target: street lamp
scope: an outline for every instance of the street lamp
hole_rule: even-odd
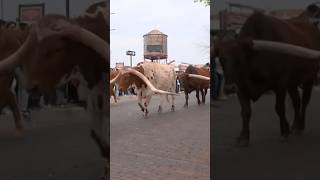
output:
[[[130,65],[132,68],[132,56],[135,56],[135,51],[129,51],[129,49],[126,53],[126,55],[129,55],[130,57]]]

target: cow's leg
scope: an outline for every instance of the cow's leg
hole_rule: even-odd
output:
[[[158,109],[158,113],[161,113],[163,109],[162,106],[163,108],[164,95],[159,95],[160,97],[160,103]]]
[[[188,103],[189,95],[188,96],[189,92],[185,89],[184,88],[185,97],[185,101],[186,99],[184,107],[188,107]]]
[[[15,95],[10,91],[9,91],[7,95],[8,97],[8,105],[11,110],[14,117],[15,124],[16,130],[16,134],[18,137],[22,137],[23,131],[24,129],[22,124],[20,112],[18,107]]]
[[[175,111],[175,96],[173,95],[171,95],[171,111]]]
[[[138,104],[141,109],[142,112],[146,111],[145,110],[144,106],[143,108],[142,100],[142,96],[140,91],[138,94]]]
[[[294,120],[292,126],[292,130],[294,133],[298,133],[298,125],[300,117],[300,110],[301,106],[300,97],[297,87],[294,87],[290,88],[288,92],[289,92],[290,98],[291,98],[294,109]]]
[[[242,127],[240,135],[238,138],[238,145],[241,146],[247,146],[249,145],[250,131],[250,127],[249,127],[251,115],[251,104],[250,100],[246,95],[241,92],[238,92],[238,97],[241,107],[242,125]]]
[[[289,131],[289,126],[288,122],[286,118],[285,111],[285,104],[286,90],[283,88],[282,88],[276,91],[276,103],[275,108],[278,115],[280,119],[281,138],[282,141],[287,141],[290,132]]]
[[[202,98],[202,103],[205,104],[205,94],[204,89],[200,89],[201,94]]]
[[[196,96],[198,104],[199,106],[201,103],[199,97],[199,89],[196,89]]]
[[[145,117],[148,117],[148,114],[149,112],[147,107],[150,102],[150,101],[152,97],[152,95],[148,95],[146,98],[144,105],[144,110],[145,108],[144,114],[145,112]]]
[[[299,115],[301,115],[300,119],[300,123],[298,123],[298,127],[300,131],[303,131],[305,128],[305,123],[306,109],[308,104],[309,104],[312,92],[312,88],[313,84],[311,81],[311,83],[305,84],[303,86],[302,104],[301,114]]]

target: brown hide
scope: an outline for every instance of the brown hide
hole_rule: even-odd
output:
[[[26,57],[28,60],[25,65],[27,73],[32,85],[38,86],[41,91],[45,93],[54,93],[55,87],[64,75],[70,73],[74,66],[79,66],[82,73],[89,84],[89,88],[92,88],[102,77],[103,71],[108,77],[106,61],[94,51],[81,44],[67,38],[59,36],[52,36],[35,45],[31,52]],[[78,24],[82,27],[96,34],[105,40],[109,41],[108,27],[103,15],[100,13],[96,18],[80,17],[68,21]],[[57,15],[49,15],[40,20],[44,22],[50,21],[50,19],[66,19],[65,17]]]
[[[208,69],[209,68],[204,67],[200,68],[195,67],[191,65],[189,66],[188,66],[185,72],[186,76],[184,74],[182,78],[184,89],[189,93],[193,91],[193,90],[200,89],[208,89],[209,87],[209,81],[201,80],[195,78],[191,78],[187,76],[186,75],[189,74],[195,74],[204,76],[209,77],[210,77],[210,73]]]
[[[129,88],[129,86],[134,84],[138,87],[136,88],[141,88],[143,84],[144,84],[146,88],[146,85],[138,76],[128,73],[121,75],[118,82],[120,90],[125,91]],[[143,74],[144,74],[144,70],[142,66],[137,66],[132,68],[138,71]]]

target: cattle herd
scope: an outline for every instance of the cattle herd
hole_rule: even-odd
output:
[[[236,91],[241,106],[242,128],[238,141],[238,145],[243,146],[248,146],[250,134],[251,103],[256,101],[265,93],[270,90],[274,91],[276,99],[275,109],[280,119],[281,140],[286,142],[291,132],[299,134],[303,132],[305,125],[306,108],[310,100],[313,86],[316,80],[319,69],[320,47],[320,32],[318,27],[319,23],[318,16],[320,9],[316,4],[310,4],[303,13],[296,17],[285,20],[281,20],[255,11],[246,21],[238,35],[231,39],[222,33],[218,34],[213,40],[214,47],[212,50],[213,57],[218,57],[223,67],[225,78],[225,89],[229,91]],[[292,101],[294,110],[294,120],[291,129],[285,114],[285,100],[287,91]],[[302,96],[299,91],[301,89]]]
[[[131,85],[136,87],[139,102],[138,103],[146,117],[148,114],[148,105],[153,94],[157,94],[161,96],[161,102],[159,106],[159,112],[161,112],[164,98],[169,99],[168,96],[171,95],[171,106],[173,111],[175,108],[175,88],[177,76],[172,65],[164,65],[153,63],[147,63],[128,69],[108,72],[108,68],[110,51],[109,47],[110,41],[109,31],[110,27],[109,22],[109,5],[104,2],[100,2],[92,5],[85,11],[84,15],[73,18],[68,18],[62,15],[52,14],[48,14],[29,26],[22,28],[18,26],[11,28],[4,26],[0,27],[0,92],[1,96],[0,101],[0,110],[6,106],[10,108],[14,116],[17,134],[21,137],[23,136],[23,128],[21,115],[18,107],[16,98],[10,88],[15,76],[15,69],[20,68],[26,78],[27,90],[37,89],[41,94],[50,94],[55,92],[56,88],[70,81],[76,82],[79,99],[85,102],[84,106],[91,116],[91,135],[101,151],[102,156],[106,159],[106,164],[105,179],[109,178],[110,171],[109,166],[110,153],[109,138],[110,131],[108,94],[113,95],[112,88],[116,82],[124,89]],[[193,75],[188,76],[185,80],[196,78],[202,78],[205,83],[198,84],[193,82],[189,84],[189,93],[192,90],[200,90],[202,94],[207,92],[209,81],[209,70],[202,75],[203,70]],[[107,81],[111,77],[109,90]]]
[[[130,87],[134,87],[138,101],[138,105],[145,117],[148,117],[148,106],[153,95],[160,95],[160,101],[158,109],[159,113],[162,112],[164,100],[171,104],[171,111],[175,111],[176,83],[177,79],[182,83],[185,95],[185,107],[188,107],[189,94],[195,90],[198,104],[205,103],[205,97],[210,84],[210,66],[199,68],[190,65],[184,73],[177,75],[172,64],[143,63],[131,68],[108,71],[110,38],[109,33],[109,4],[101,2],[90,6],[82,16],[71,18],[50,13],[28,27],[24,28],[9,28],[1,27],[0,32],[0,95],[0,109],[7,105],[12,111],[14,116],[17,134],[22,137],[23,129],[20,112],[18,108],[15,96],[10,89],[15,73],[15,68],[21,68],[27,80],[27,89],[37,88],[42,94],[50,94],[59,86],[70,81],[76,81],[79,99],[87,103],[83,104],[91,116],[91,135],[97,144],[107,162],[105,178],[109,177],[109,158],[110,147],[109,136],[110,132],[108,95],[117,101],[114,92],[114,85],[118,83],[119,89],[126,90]],[[275,92],[276,102],[275,109],[280,119],[280,129],[282,140],[286,141],[291,132],[298,133],[304,132],[306,110],[319,69],[320,47],[320,32],[318,28],[319,23],[316,19],[320,9],[313,3],[299,16],[286,20],[282,20],[257,12],[253,13],[248,19],[237,36],[231,39],[226,39],[223,33],[217,35],[213,42],[214,46],[211,57],[218,57],[224,70],[226,91],[236,91],[241,106],[242,128],[238,141],[239,145],[245,146],[249,144],[250,133],[251,103],[256,101],[265,93],[271,90]],[[295,114],[291,130],[285,114],[285,100],[287,92],[292,100]],[[110,79],[110,89],[106,80]],[[200,101],[199,93],[202,97]]]
[[[177,80],[181,81],[184,88],[185,95],[186,101],[186,108],[188,105],[188,94],[195,90],[198,103],[200,106],[199,93],[200,90],[202,97],[202,102],[205,103],[205,96],[209,87],[210,79],[210,74],[209,67],[205,66],[201,68],[193,67],[195,66],[189,65],[189,66],[184,73],[177,75],[174,68],[174,65],[168,64],[160,64],[156,63],[146,62],[134,67],[126,69],[120,70],[112,70],[110,73],[111,80],[110,81],[110,96],[114,96],[116,103],[116,99],[114,91],[114,84],[118,82],[119,90],[125,91],[131,86],[133,86],[136,92],[138,100],[138,105],[143,113],[145,117],[148,117],[148,105],[153,95],[156,94],[160,96],[160,103],[157,111],[161,114],[163,103],[166,99],[169,104],[169,94],[171,97],[171,111],[175,111],[175,97],[177,94],[175,93]]]

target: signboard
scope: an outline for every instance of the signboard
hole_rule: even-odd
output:
[[[19,21],[25,23],[29,24],[34,22],[38,20],[39,19],[44,16],[45,12],[45,4],[41,3],[43,4],[37,4],[19,5]]]
[[[135,51],[127,51],[126,54],[127,55],[131,56],[135,56]]]

